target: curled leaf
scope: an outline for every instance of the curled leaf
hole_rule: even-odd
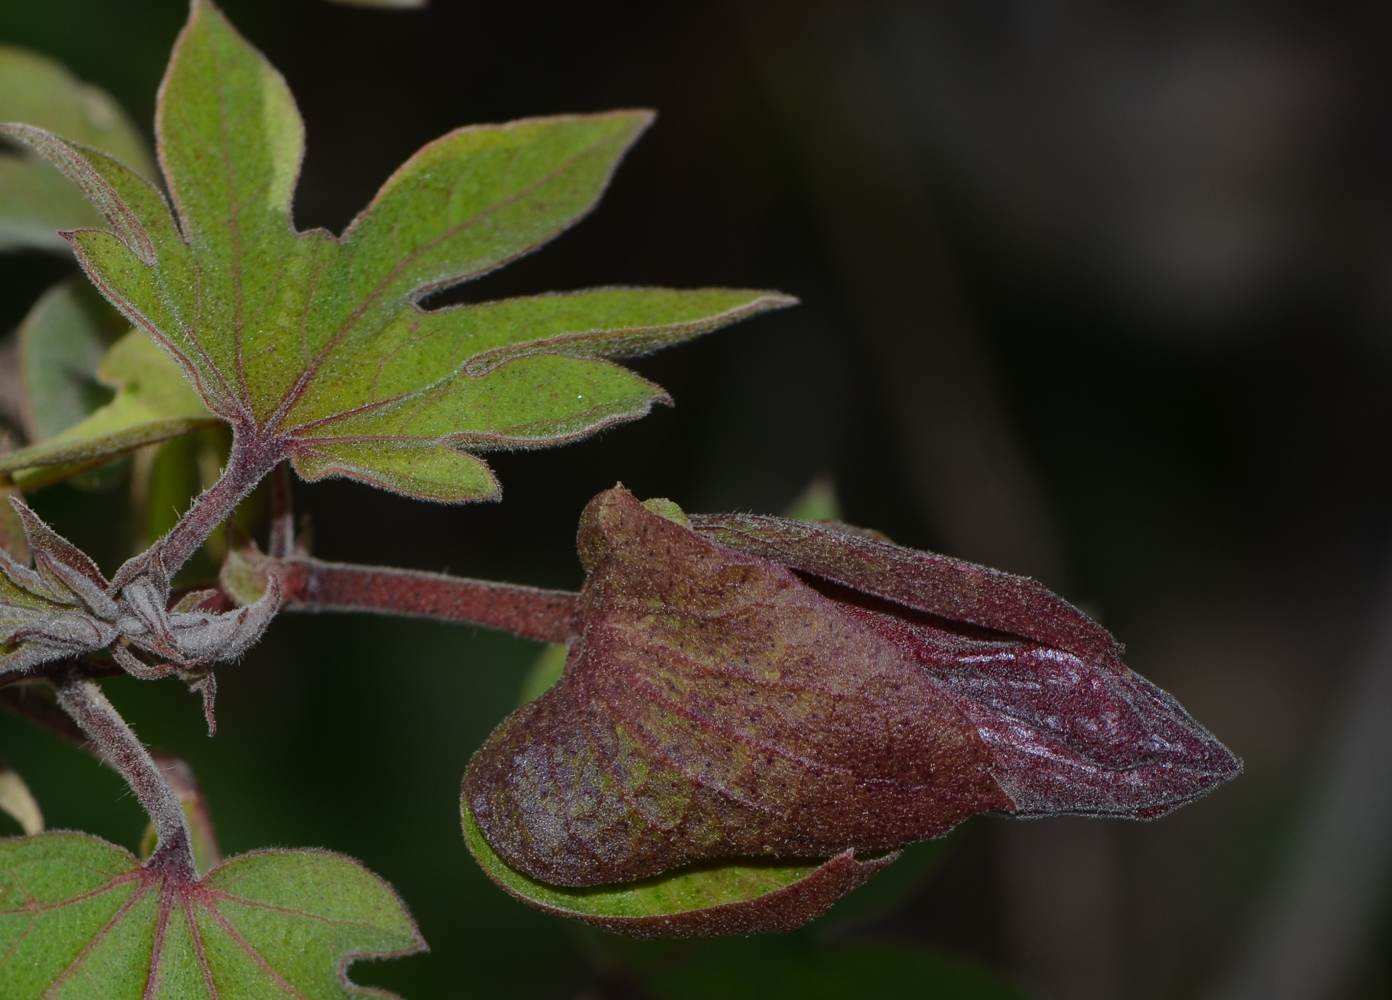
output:
[[[120,588],[113,587],[87,555],[52,530],[17,498],[10,501],[21,520],[34,563],[32,569],[0,550],[0,673],[21,672],[52,661],[108,649],[121,668],[139,677],[160,677],[175,673],[185,675],[203,690],[211,728],[211,687],[206,670],[211,664],[238,657],[259,639],[280,606],[281,589],[273,577],[263,595],[249,606],[225,612],[178,605],[170,609],[170,583],[156,552],[148,571]]]
[[[514,897],[542,910],[637,937],[682,937],[769,933],[795,929],[825,912],[838,899],[859,886],[897,859],[897,852],[861,860],[850,849],[827,861],[744,861],[700,865],[631,882],[571,889],[539,882],[510,867],[487,842],[465,800],[461,807],[466,845],[489,878]]]
[[[198,881],[185,881],[154,868],[142,867],[131,853],[94,837],[71,832],[0,841],[0,994],[8,1000],[133,996],[214,1000],[219,997],[310,997],[323,1000],[385,994],[356,987],[347,979],[346,966],[355,959],[397,957],[426,947],[404,906],[388,885],[349,858],[318,851],[263,851],[232,858]]]
[[[742,536],[736,519],[693,518],[693,530],[651,512],[620,487],[596,497],[583,515],[577,544],[588,576],[579,601],[579,630],[560,682],[505,720],[469,764],[463,791],[484,836],[509,865],[544,883],[575,887],[639,879],[705,859],[748,857],[830,857],[846,850],[884,850],[940,835],[971,814],[991,810],[1023,815],[1076,812],[1148,818],[1205,793],[1240,770],[1237,760],[1167,695],[1121,665],[1111,635],[1032,581],[891,545],[846,528],[764,517]],[[711,539],[721,531],[777,557],[760,556]]]
[[[208,0],[195,0],[161,88],[156,130],[173,212],[153,185],[112,159],[25,126],[0,126],[0,132],[44,155],[87,192],[107,226],[70,233],[78,258],[93,281],[130,320],[143,328],[177,361],[213,413],[228,421],[268,465],[287,457],[305,479],[345,476],[408,495],[448,502],[495,498],[499,487],[477,451],[562,444],[642,414],[668,398],[660,388],[613,363],[792,302],[785,296],[758,291],[606,289],[426,311],[423,296],[502,266],[557,236],[592,210],[620,159],[652,119],[645,110],[556,117],[458,129],[425,146],[398,169],[342,235],[293,229],[290,204],[303,152],[303,125],[285,81]]]

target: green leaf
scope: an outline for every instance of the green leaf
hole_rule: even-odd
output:
[[[81,82],[55,61],[19,48],[0,45],[0,121],[25,122],[56,133],[78,143],[106,151],[146,175],[154,177],[154,169],[142,138],[116,102],[96,87]],[[101,219],[78,190],[50,165],[28,156],[0,155],[0,249],[35,248],[66,251],[69,247],[57,231],[101,224]]]
[[[79,279],[56,284],[35,303],[18,330],[21,372],[24,388],[27,431],[32,441],[43,441],[55,437],[112,400],[112,391],[98,382],[95,374],[107,350],[130,327],[89,284]]]
[[[130,331],[109,350],[95,372],[97,381],[117,391],[111,401],[53,438],[0,457],[0,472],[12,472],[19,487],[28,490],[61,479],[144,445],[172,438],[219,422],[204,406],[175,363],[141,331]]]
[[[826,911],[839,897],[864,883],[898,857],[897,851],[858,859],[849,852],[829,860],[783,859],[772,860],[742,859],[735,863],[691,866],[632,882],[576,888],[551,885],[532,878],[508,865],[486,840],[466,800],[462,800],[461,812],[466,845],[489,878],[515,898],[550,913],[639,937],[677,937],[759,933],[790,930]]]
[[[714,942],[661,964],[655,973],[643,978],[644,993],[658,1000],[844,1000],[849,997],[872,997],[876,1000],[1022,1000],[1022,995],[997,978],[961,962],[950,960],[910,947],[888,944],[827,947],[803,936],[781,938],[733,939]]]
[[[419,951],[426,947],[408,914],[389,886],[351,859],[316,851],[264,851],[233,858],[197,882],[184,883],[141,865],[131,853],[91,836],[69,832],[0,841],[0,995],[9,1000],[75,1000],[98,997],[108,1000],[221,1000],[297,997],[315,1000],[382,994],[354,986],[346,977],[346,965],[355,959],[391,957]]]
[[[495,269],[551,240],[592,209],[622,155],[652,119],[643,110],[548,118],[459,129],[427,145],[397,170],[342,236],[294,230],[289,207],[303,151],[303,127],[285,81],[206,0],[196,0],[162,85],[156,129],[178,225],[156,189],[116,162],[33,130],[3,127],[60,166],[100,208],[110,229],[71,234],[81,263],[105,294],[176,357],[212,410],[275,457],[289,457],[305,479],[343,475],[409,495],[450,502],[495,497],[499,487],[476,451],[561,444],[645,413],[667,394],[609,360],[642,354],[793,301],[785,296],[756,291],[605,289],[427,311],[421,297]]]

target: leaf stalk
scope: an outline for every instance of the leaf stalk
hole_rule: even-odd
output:
[[[266,559],[263,571],[278,577],[284,590],[287,611],[360,611],[477,625],[544,642],[565,642],[575,637],[576,593],[450,576],[422,571],[332,563],[301,556],[282,560]]]
[[[177,795],[154,760],[96,683],[74,666],[57,675],[52,680],[59,704],[81,728],[101,756],[124,777],[156,828],[158,844],[148,863],[149,867],[159,868],[169,877],[197,881],[190,827]]]

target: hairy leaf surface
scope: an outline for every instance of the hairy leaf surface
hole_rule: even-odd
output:
[[[24,122],[107,152],[144,174],[153,178],[153,166],[143,140],[118,104],[100,89],[81,82],[54,60],[16,47],[0,45],[0,121]],[[66,251],[69,247],[58,231],[97,225],[103,220],[77,188],[50,165],[32,156],[0,154],[0,249],[31,248]]]
[[[580,631],[559,682],[504,721],[468,766],[463,792],[488,842],[511,866],[543,882],[573,887],[633,880],[704,859],[742,857],[829,857],[848,849],[881,850],[940,835],[968,816],[988,809],[1028,815],[1075,811],[1147,818],[1197,797],[1238,772],[1238,761],[1167,695],[1121,665],[1110,635],[1036,584],[869,539],[855,531],[774,518],[759,521],[764,548],[790,547],[789,562],[827,573],[822,579],[797,574],[784,563],[720,544],[701,533],[719,528],[717,519],[692,519],[694,531],[650,510],[620,487],[594,498],[582,518],[577,545],[588,576],[578,603]],[[811,530],[829,532],[807,550],[792,542]],[[888,550],[866,563],[869,542]],[[973,618],[945,616],[954,607],[969,610]],[[919,604],[887,602],[882,592]]]
[[[422,950],[425,944],[392,888],[351,859],[316,851],[264,851],[233,858],[197,882],[183,882],[141,865],[129,852],[91,836],[67,832],[0,841],[0,994],[8,1000],[125,1000],[256,1000],[291,997],[325,1000],[382,993],[356,987],[346,978],[346,965],[355,959],[392,957]]]
[[[849,851],[829,860],[757,862],[703,865],[631,882],[582,888],[568,888],[539,882],[509,866],[489,844],[479,828],[466,799],[461,805],[466,844],[489,878],[514,897],[545,911],[637,937],[680,937],[764,933],[791,930],[824,913],[838,898],[858,887],[897,858],[897,853],[859,860]]]
[[[229,421],[243,440],[258,439],[264,462],[288,456],[305,479],[342,475],[408,494],[449,502],[493,497],[498,484],[474,451],[559,444],[641,415],[667,398],[662,390],[609,360],[641,354],[792,301],[785,296],[755,291],[604,289],[426,311],[421,297],[499,267],[552,239],[593,208],[619,159],[652,119],[643,110],[549,118],[459,129],[423,147],[395,173],[342,235],[294,229],[289,207],[303,152],[303,125],[285,82],[207,0],[196,0],[161,89],[156,130],[174,215],[154,188],[116,162],[33,129],[6,128],[63,168],[101,209],[110,228],[71,234],[80,262],[105,294],[177,359],[214,413]]]

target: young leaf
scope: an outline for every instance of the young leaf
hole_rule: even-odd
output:
[[[639,416],[667,398],[662,390],[608,360],[651,351],[793,300],[764,292],[613,289],[430,311],[419,308],[423,295],[496,269],[553,238],[593,208],[621,156],[652,119],[642,111],[551,118],[459,129],[425,146],[398,170],[342,235],[294,231],[289,208],[303,150],[303,126],[285,82],[207,0],[196,0],[161,89],[155,130],[178,225],[156,190],[120,165],[48,134],[9,125],[2,129],[51,159],[86,191],[111,228],[70,234],[80,261],[102,291],[178,360],[213,412],[231,423],[262,474],[284,457],[308,480],[339,475],[440,502],[495,497],[498,484],[474,451],[559,444]]]
[[[302,997],[329,1000],[381,993],[356,987],[347,979],[346,966],[355,959],[397,957],[426,947],[403,904],[387,884],[350,859],[319,851],[264,851],[227,860],[199,881],[185,881],[154,868],[143,868],[132,854],[88,834],[55,833],[0,841],[0,994],[8,1000],[75,1000],[92,997],[191,1000],[236,997]]]
[[[96,381],[96,370],[111,344],[130,327],[88,283],[79,279],[59,283],[43,295],[29,311],[18,331],[21,373],[23,383],[26,432],[32,442],[51,438],[76,424],[111,399],[111,392]]]
[[[96,87],[81,83],[56,61],[19,48],[0,45],[0,121],[24,122],[61,135],[75,142],[106,151],[148,177],[155,175],[143,140],[116,102]],[[67,251],[68,245],[58,231],[101,224],[101,218],[75,187],[50,165],[30,157],[0,154],[0,249],[32,248]]]
[[[825,861],[751,861],[697,866],[637,881],[580,888],[566,888],[537,881],[509,866],[486,841],[466,800],[460,803],[466,844],[489,878],[517,899],[548,912],[637,937],[682,937],[769,933],[794,929],[825,912],[837,899],[861,885],[899,857],[896,852],[860,861],[851,850]]]
[[[282,591],[274,578],[263,596],[253,604],[233,611],[219,612],[181,602],[170,609],[170,581],[156,552],[149,572],[122,588],[114,587],[86,554],[52,530],[19,500],[12,498],[10,503],[20,516],[35,565],[32,569],[0,551],[0,673],[15,673],[57,660],[109,649],[118,666],[136,676],[152,678],[179,672],[196,682],[206,678],[210,664],[237,658],[259,639],[279,607]],[[211,729],[213,686],[202,684]]]
[[[143,446],[220,423],[204,406],[175,363],[142,332],[133,329],[108,350],[95,371],[96,381],[116,391],[111,401],[52,438],[0,457],[0,472],[10,472],[22,489],[35,489]]]
[[[1241,770],[1239,762],[1167,695],[1116,661],[1111,635],[1033,582],[883,543],[845,529],[775,518],[758,519],[758,545],[826,579],[803,579],[783,563],[716,543],[703,535],[739,518],[692,518],[693,531],[651,511],[620,487],[593,499],[582,518],[577,546],[588,575],[578,603],[579,632],[560,682],[504,720],[468,765],[463,792],[485,837],[509,865],[542,882],[573,887],[634,880],[704,859],[831,856],[846,850],[884,850],[940,835],[974,812],[997,810],[1022,815],[1073,812],[1148,818],[1206,793]]]

